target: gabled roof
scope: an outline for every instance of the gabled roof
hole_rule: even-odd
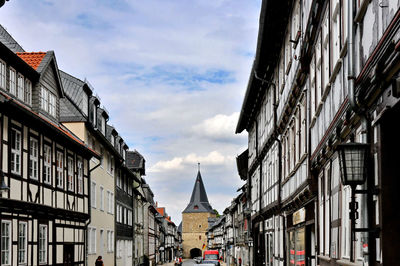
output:
[[[214,212],[209,202],[200,172],[200,170],[199,169],[196,179],[194,187],[192,193],[191,198],[189,203],[183,212],[184,213],[206,213],[204,212],[214,213]]]
[[[17,52],[17,55],[40,74],[43,74],[50,64],[53,63],[53,69],[55,73],[56,81],[57,82],[60,95],[60,97],[64,97],[64,92],[63,85],[61,81],[59,70],[56,59],[54,51],[50,51],[46,52]]]
[[[256,54],[252,67],[245,95],[235,133],[241,133],[243,130],[248,129],[251,123],[255,118],[258,108],[254,108],[261,104],[266,88],[259,79],[254,78],[255,74],[265,79],[269,80],[279,57],[286,30],[289,14],[293,0],[288,0],[284,1],[280,0],[263,0],[262,3],[259,21],[259,27]]]
[[[25,52],[24,50],[15,40],[0,23],[0,42],[2,43],[6,46],[13,52],[15,53],[20,52]]]
[[[163,207],[157,207],[156,209],[160,214],[160,215],[164,217],[165,213],[165,208]]]
[[[46,55],[46,52],[17,52],[16,54],[34,69],[37,70],[41,63],[43,59]]]

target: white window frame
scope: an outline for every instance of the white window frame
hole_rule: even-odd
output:
[[[96,209],[96,182],[92,180],[91,185],[91,207]]]
[[[38,171],[39,165],[38,160],[39,156],[39,143],[37,139],[32,137],[30,137],[29,148],[30,146],[29,155],[29,165],[30,169],[29,172],[29,177],[32,179],[38,180]],[[35,143],[34,145],[32,144]]]
[[[67,156],[68,160],[67,158],[67,189],[70,191],[74,191],[74,184],[75,186],[74,177],[74,160],[72,156]]]
[[[56,179],[57,187],[62,188],[63,188],[63,178],[64,160],[64,153],[61,151],[57,151],[56,154]]]
[[[0,88],[3,88],[1,89],[6,90],[6,83],[7,79],[6,70],[6,63],[2,60],[0,58]]]
[[[47,226],[46,224],[39,224],[38,241],[39,259],[39,264],[47,264],[47,260],[48,244],[47,237],[48,233]],[[40,245],[44,244],[43,245],[43,246]],[[44,250],[41,249],[44,248]],[[44,229],[44,233],[43,231]],[[43,244],[42,242],[43,240]]]
[[[113,214],[114,214],[114,193],[109,190],[107,190],[107,195],[108,209],[108,213]]]
[[[28,240],[28,236],[27,232],[28,228],[28,225],[26,221],[20,221],[18,224],[18,243],[17,260],[18,264],[26,264],[27,262],[27,256],[28,248],[27,250],[28,244],[27,245]],[[20,227],[22,225],[24,228],[22,236],[21,234]],[[21,244],[21,240],[23,240],[23,244],[21,248],[20,242]],[[23,256],[20,255],[21,252],[23,252]]]
[[[95,254],[96,252],[96,227],[93,227],[89,226],[88,229],[88,254]]]
[[[48,91],[45,87],[41,86],[39,98],[40,98],[40,108],[46,112],[48,112]]]
[[[12,255],[11,249],[12,245],[11,246],[12,238],[12,224],[10,220],[2,220],[1,223],[1,243],[6,242],[8,242],[7,247],[7,249],[1,245],[1,264],[2,266],[6,266],[11,265]],[[4,227],[6,226],[8,227],[7,234],[6,236],[4,233]],[[7,256],[4,255],[7,254]]]
[[[49,92],[48,93],[49,100],[48,101],[49,105],[48,110],[49,110],[48,112],[51,116],[56,117],[56,97],[53,93]]]
[[[104,188],[101,184],[99,187],[100,206],[99,207],[100,211],[104,211]]]
[[[44,144],[43,147],[43,182],[47,184],[51,184],[51,164],[52,158],[51,160],[52,154],[52,149],[50,145]]]
[[[22,74],[18,73],[17,78],[17,87],[16,94],[17,98],[23,101],[24,101],[24,84],[25,86],[24,76]]]
[[[14,95],[16,94],[17,78],[16,74],[16,70],[11,67],[9,69],[9,90],[10,94]]]
[[[11,172],[15,174],[20,175],[21,173],[21,156],[22,140],[22,136],[21,131],[15,128],[11,128],[12,133],[10,137],[13,137],[13,132],[14,134],[15,139],[11,140]],[[15,145],[13,148],[13,144]]]
[[[24,83],[25,87],[24,98],[25,103],[27,103],[29,105],[33,104],[32,103],[32,84],[30,80],[29,79],[25,79],[25,85]]]
[[[77,189],[79,194],[83,194],[83,164],[82,159],[78,157],[77,162],[77,180],[78,184],[77,185]]]

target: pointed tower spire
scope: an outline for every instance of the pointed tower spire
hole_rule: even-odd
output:
[[[200,212],[209,212],[213,213],[213,210],[208,200],[207,194],[205,189],[200,171],[200,163],[198,163],[198,171],[196,179],[194,186],[189,204],[183,212],[183,213]]]

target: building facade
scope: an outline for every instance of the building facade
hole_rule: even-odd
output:
[[[86,147],[84,143],[59,123],[60,113],[60,101],[64,96],[64,90],[58,69],[54,51],[26,53],[1,26],[0,26],[0,96],[1,180],[8,188],[0,197],[1,248],[0,259],[2,265],[19,265],[23,264],[36,265],[84,265],[86,254],[85,247],[87,243],[86,237],[87,227],[90,217],[90,169],[89,160],[93,157],[99,157],[94,151]]]
[[[393,222],[399,222],[399,216],[393,213],[394,208],[389,202],[394,199],[395,189],[383,194],[382,189],[397,183],[391,177],[397,168],[389,154],[399,144],[394,132],[387,128],[398,111],[399,27],[399,4],[395,1],[353,1],[349,0],[313,1],[266,1],[262,3],[256,56],[251,71],[249,81],[236,132],[247,130],[249,134],[248,157],[248,168],[243,161],[239,164],[241,169],[246,169],[251,199],[251,227],[254,243],[254,265],[370,265],[393,264],[398,260],[397,245],[393,243]],[[357,143],[368,144],[369,150],[368,154],[367,181],[355,190],[342,183],[337,147],[345,143]],[[357,204],[349,205],[353,191]]]

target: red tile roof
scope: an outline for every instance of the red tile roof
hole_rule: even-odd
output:
[[[165,213],[165,208],[156,208],[157,212],[158,211],[163,217]]]
[[[43,59],[46,54],[46,52],[17,52],[16,54],[35,70],[38,68]]]

